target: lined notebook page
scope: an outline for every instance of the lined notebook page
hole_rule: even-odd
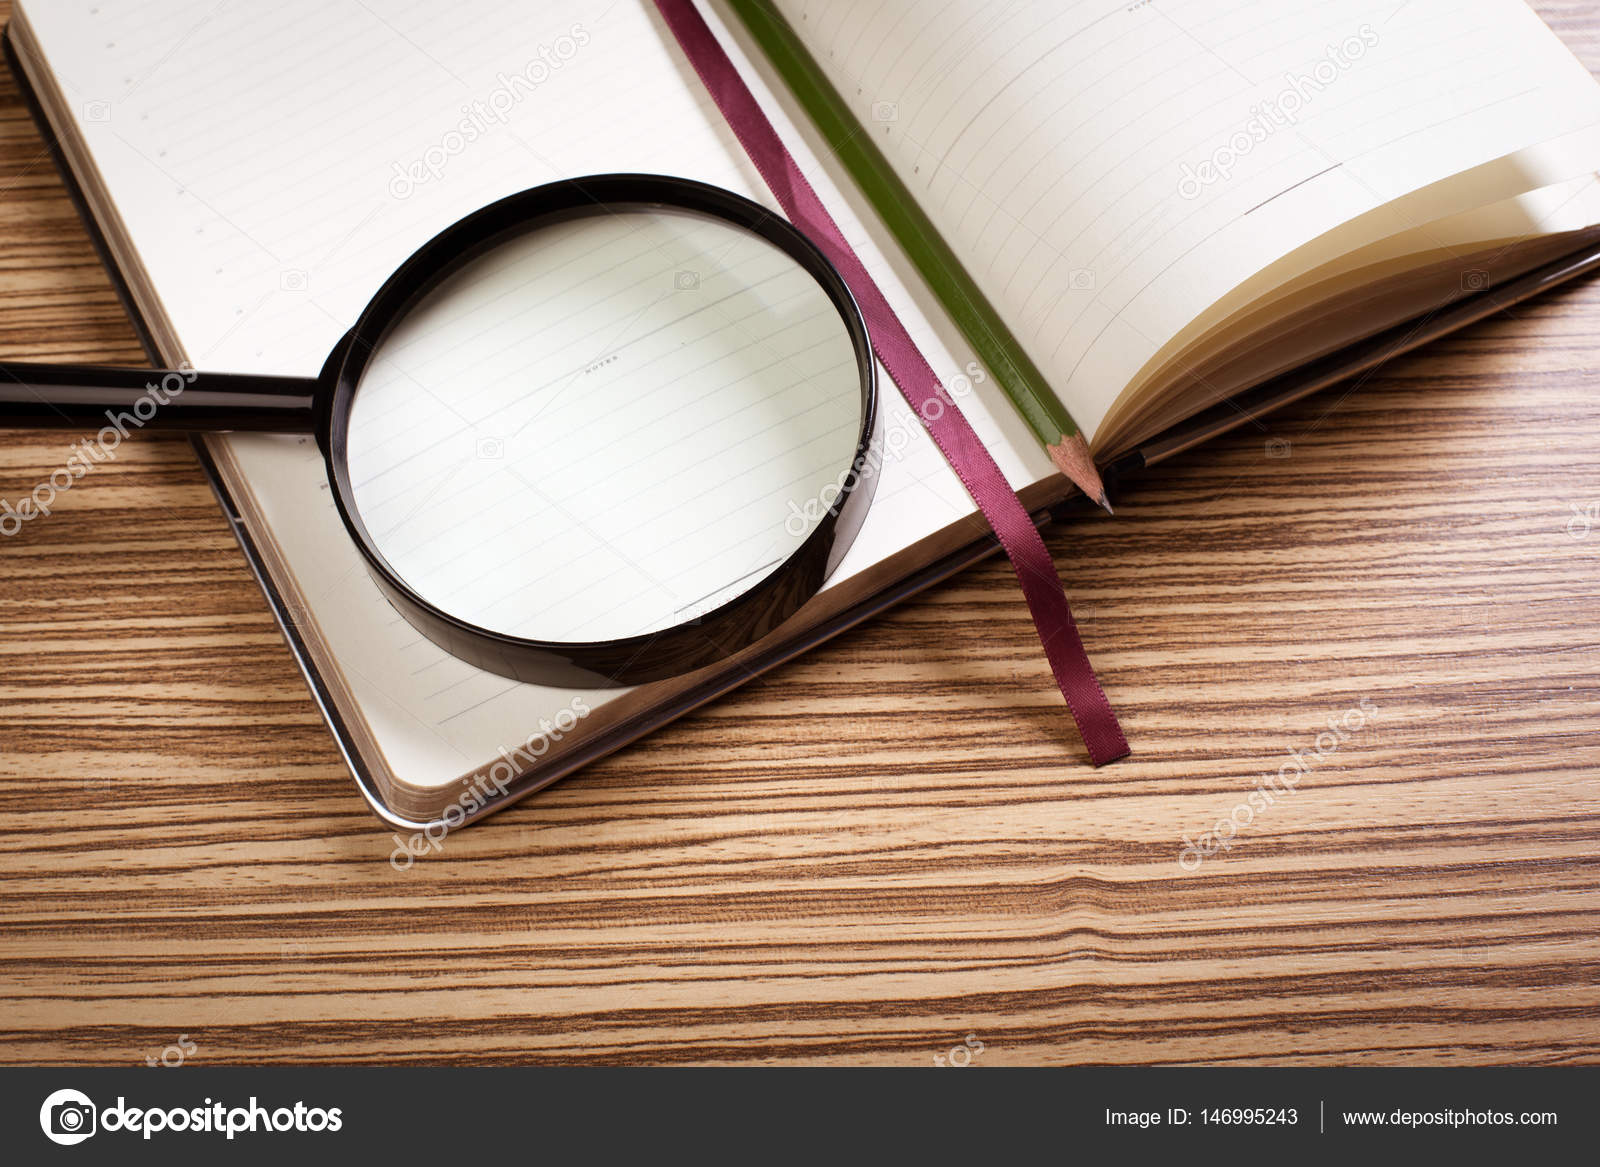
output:
[[[356,505],[381,554],[420,596],[451,614],[505,634],[541,640],[590,641],[640,636],[695,618],[767,578],[812,532],[802,506],[841,482],[855,454],[863,423],[859,368],[852,340],[833,302],[809,272],[768,241],[723,223],[684,213],[620,209],[560,223],[511,239],[457,271],[412,309],[375,352],[356,395],[350,422],[349,469]]]
[[[1162,0],[1082,0],[997,7],[974,0],[775,0],[1079,422],[1091,433],[1118,394],[1162,344],[1212,301],[1283,255],[1387,201],[1525,147],[1600,123],[1600,87],[1520,0]],[[1544,175],[1540,184],[1565,180],[1600,161],[1591,155],[1572,174]]]
[[[268,6],[177,0],[125,4],[53,0],[22,5],[188,358],[200,369],[312,374],[376,287],[413,248],[460,216],[507,193],[559,177],[624,170],[686,175],[774,205],[650,5],[634,0],[596,3],[402,0],[296,0]],[[446,782],[520,742],[573,699],[573,693],[520,685],[464,665],[412,631],[371,585],[330,502],[319,454],[310,439],[239,436],[229,440],[370,726],[397,776],[416,785]],[[886,422],[898,451],[886,460],[869,518],[838,580],[973,511],[966,495],[881,371]],[[971,357],[943,342],[753,68],[712,10],[707,14],[822,196],[941,377],[957,377]],[[1047,476],[1043,454],[1005,441],[1017,422],[981,387],[962,406],[1017,485]],[[616,691],[584,694],[597,707]]]

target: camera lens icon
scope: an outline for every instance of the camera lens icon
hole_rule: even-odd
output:
[[[700,282],[699,272],[690,270],[680,270],[674,274],[674,286],[676,290],[689,290],[698,289]]]
[[[498,437],[479,437],[476,442],[475,457],[481,461],[490,461],[503,459],[505,452],[505,441]]]
[[[46,1098],[40,1109],[40,1125],[47,1138],[60,1145],[76,1145],[96,1133],[96,1109],[94,1103],[83,1093],[70,1089],[56,1090]]]

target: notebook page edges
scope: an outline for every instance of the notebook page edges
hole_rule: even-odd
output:
[[[1521,0],[1338,0],[1305,7],[1262,0],[1190,0],[1150,5],[1098,0],[1004,8],[953,0],[933,11],[910,0],[776,0],[906,183],[1077,419],[1091,435],[1128,381],[1195,314],[1261,269],[1342,223],[1453,174],[1600,123],[1600,87]]]

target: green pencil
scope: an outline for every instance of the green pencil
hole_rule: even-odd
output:
[[[830,147],[1058,468],[1088,496],[1110,511],[1101,480],[1078,426],[961,264],[788,23],[764,0],[728,0],[729,4],[809,116]]]

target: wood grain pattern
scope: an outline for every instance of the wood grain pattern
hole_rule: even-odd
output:
[[[878,1062],[924,1064],[974,1033],[985,1065],[1049,1062],[1557,1063],[1600,1057],[1600,529],[1580,539],[1574,511],[1600,504],[1600,283],[1588,282],[1500,318],[1169,466],[1117,500],[1118,516],[1052,532],[1089,647],[1137,752],[1098,773],[1084,763],[1004,563],[976,570],[481,826],[400,874],[387,862],[394,843],[356,796],[186,444],[141,436],[0,547],[0,1061],[139,1063],[187,1034],[204,1062]],[[0,355],[137,362],[140,351],[9,78],[0,82]],[[1365,697],[1376,712],[1196,872],[1180,867],[1180,849]],[[0,434],[0,497],[16,500],[64,460],[70,434]],[[1600,14],[1573,0],[1539,8],[1588,64],[1600,64]]]

